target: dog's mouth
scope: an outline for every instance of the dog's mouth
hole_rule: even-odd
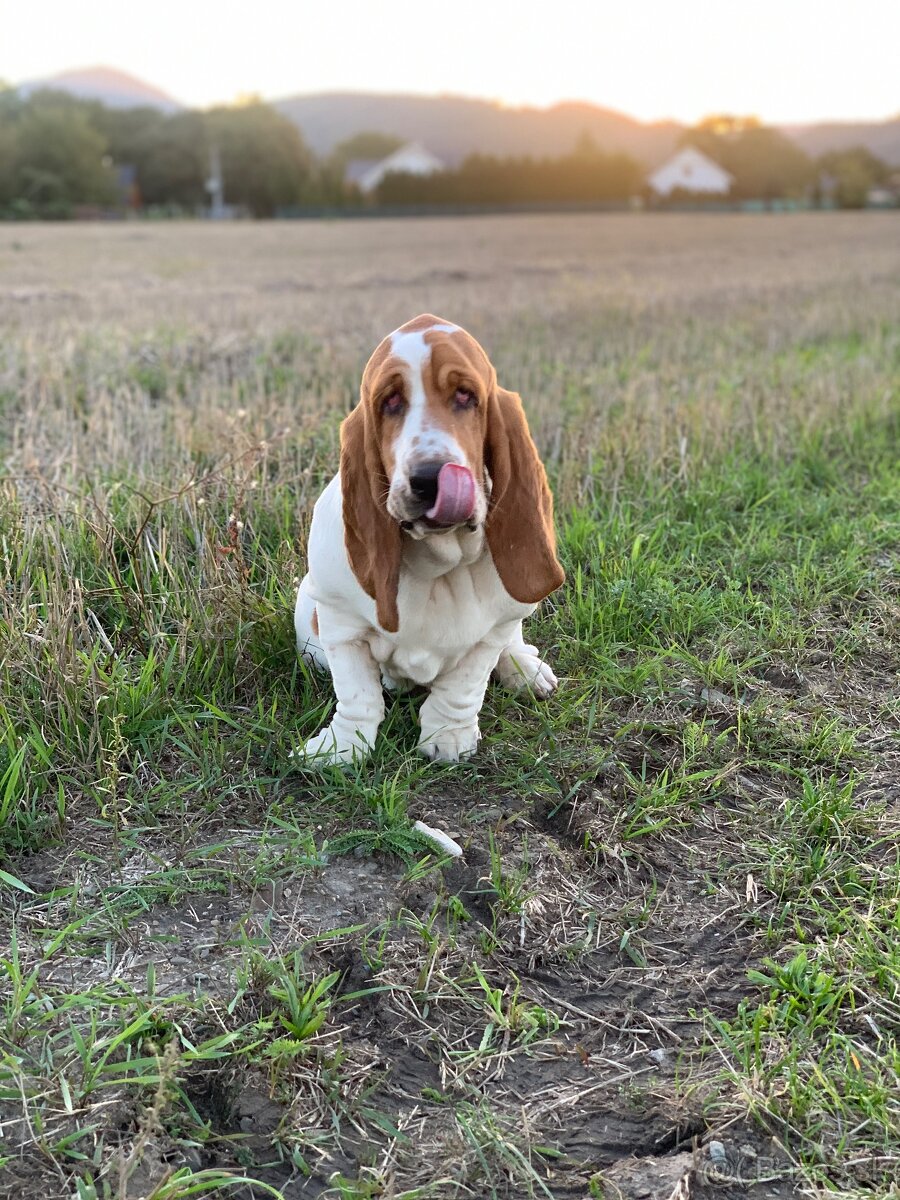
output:
[[[474,476],[468,467],[453,463],[445,463],[440,469],[434,482],[432,495],[427,498],[433,502],[419,514],[400,521],[401,528],[408,530],[418,528],[425,532],[445,532],[464,525],[474,528],[473,520],[477,504],[477,491]]]
[[[437,490],[433,505],[422,515],[437,526],[450,527],[465,523],[471,519],[476,505],[476,488],[474,476],[468,467],[453,463],[444,463],[437,476]]]

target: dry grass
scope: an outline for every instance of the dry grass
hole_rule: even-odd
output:
[[[364,358],[384,332],[420,310],[442,312],[471,328],[491,351],[503,381],[523,393],[543,449],[575,500],[588,472],[616,473],[626,452],[650,459],[771,442],[815,423],[826,425],[843,407],[849,387],[889,404],[883,360],[836,355],[832,371],[809,370],[816,346],[838,339],[886,337],[898,318],[896,221],[891,215],[809,214],[776,219],[749,216],[533,217],[245,225],[10,227],[0,244],[0,317],[7,332],[0,360],[0,389],[9,421],[7,470],[33,470],[70,484],[91,470],[120,468],[181,480],[187,463],[242,451],[285,428],[312,434],[352,406]],[[158,404],[174,387],[184,405]]]
[[[684,306],[701,305],[699,314],[788,300],[793,304],[831,289],[842,292],[849,308],[859,302],[858,287],[878,291],[896,281],[897,217],[888,213],[772,216],[539,216],[218,225],[6,226],[0,246],[4,325],[59,331],[110,325],[140,333],[163,325],[213,335],[238,331],[272,333],[294,328],[360,353],[411,312],[450,311],[494,343],[493,333],[524,315],[546,318],[610,308],[642,313],[664,304],[685,313]]]

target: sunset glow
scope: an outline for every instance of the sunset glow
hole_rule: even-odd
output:
[[[387,6],[356,0],[330,6],[305,0],[259,0],[251,5],[220,0],[160,1],[148,8],[113,0],[50,0],[40,5],[17,5],[1,0],[3,34],[0,43],[0,79],[13,82],[43,77],[68,68],[106,64],[125,70],[161,88],[188,105],[205,106],[251,92],[273,99],[300,92],[351,90],[458,94],[490,97],[511,105],[549,105],[562,100],[585,100],[648,120],[670,117],[689,122],[715,111],[755,113],[770,121],[881,118],[900,112],[900,5],[894,0],[860,0],[852,6],[835,0],[759,0],[753,5],[714,5],[706,0],[637,0],[629,5],[598,0],[556,0],[552,3],[470,0],[427,7],[414,0],[396,0]]]

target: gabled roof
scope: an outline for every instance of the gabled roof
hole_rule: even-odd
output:
[[[723,196],[729,193],[734,183],[734,177],[718,163],[695,147],[689,145],[683,147],[648,176],[648,184],[656,194],[662,197],[668,197],[675,193],[684,192]]]
[[[446,169],[446,164],[421,144],[417,142],[409,142],[399,147],[383,159],[377,160],[356,159],[349,162],[346,167],[344,177],[346,183],[354,184],[363,192],[374,190],[385,176],[393,171],[402,172],[413,170],[413,173],[426,174]],[[410,159],[415,160],[420,168],[418,171],[408,165]]]
[[[693,165],[710,169],[719,173],[730,181],[734,180],[734,176],[712,158],[693,145],[685,145],[678,150],[651,174],[655,174],[658,172],[687,160]]]
[[[445,164],[420,143],[412,141],[403,145],[393,152],[380,162],[380,168],[386,173],[391,170],[393,163],[404,159],[411,155],[415,155],[430,161],[435,170],[443,169]]]

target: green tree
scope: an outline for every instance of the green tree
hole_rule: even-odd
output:
[[[682,136],[682,144],[693,145],[732,174],[734,178],[733,195],[738,198],[772,200],[781,198],[802,196],[813,181],[814,173],[811,161],[803,151],[777,130],[763,126],[756,117],[717,115],[705,119]]]
[[[158,126],[144,126],[140,148],[130,155],[127,149],[122,150],[124,162],[133,161],[138,168],[138,185],[143,203],[151,205],[176,205],[190,211],[206,204],[209,198],[205,186],[209,171],[208,131],[203,113],[188,111],[165,118]]]
[[[15,176],[17,160],[17,138],[15,125],[21,106],[17,94],[11,89],[1,89],[0,94],[0,210],[8,206],[15,197]]]
[[[469,156],[457,169],[424,176],[396,173],[388,175],[379,186],[376,197],[383,204],[517,205],[621,203],[639,191],[643,173],[636,162],[625,154],[606,154],[582,138],[572,153],[556,158],[500,158],[482,155]]]
[[[109,107],[99,102],[89,102],[89,116],[91,123],[106,139],[109,153],[116,163],[140,165],[150,144],[164,132],[170,120],[163,112],[148,106],[124,109]]]
[[[90,123],[87,112],[76,102],[52,92],[36,93],[21,109],[15,124],[15,146],[12,189],[16,197],[27,201],[40,211],[54,215],[65,215],[75,205],[109,204],[115,201],[115,178],[110,166],[106,139]]]
[[[860,146],[838,151],[833,151],[820,156],[815,162],[820,175],[827,175],[836,181],[835,199],[840,208],[865,208],[869,189],[886,180],[890,172],[888,166],[865,147]]]
[[[243,205],[256,217],[272,217],[279,207],[300,204],[313,175],[313,158],[294,123],[270,107],[255,99],[234,107],[212,109],[207,118],[207,135],[220,152],[226,202]]]

